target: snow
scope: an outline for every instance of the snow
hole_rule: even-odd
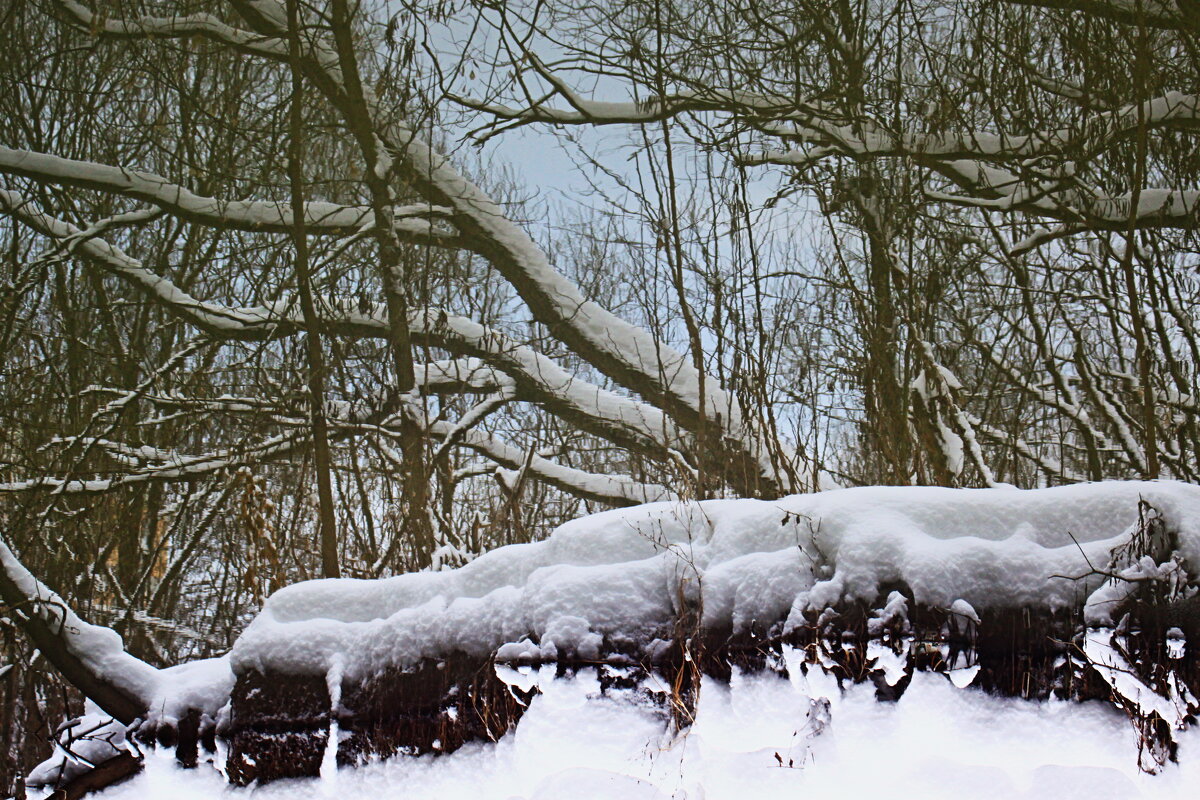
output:
[[[1180,533],[1180,558],[1200,564],[1200,487],[1166,481],[1098,483],[1036,490],[875,487],[836,490],[773,501],[739,500],[658,503],[598,514],[562,525],[547,541],[499,548],[456,570],[405,575],[380,581],[324,580],[290,586],[274,594],[234,646],[229,658],[235,673],[255,669],[324,676],[339,657],[348,681],[455,651],[486,658],[502,646],[524,641],[590,659],[602,645],[643,645],[668,637],[683,607],[701,609],[704,627],[738,632],[775,623],[801,624],[807,615],[853,600],[876,601],[885,585],[907,584],[916,603],[955,611],[956,618],[978,620],[978,611],[995,608],[1079,609],[1104,578],[1067,579],[1108,563],[1111,549],[1127,541],[1143,497]],[[892,597],[881,614],[900,614]]]
[[[290,205],[285,202],[222,199],[200,196],[155,174],[93,162],[71,160],[52,155],[0,146],[0,172],[101,190],[148,202],[157,207],[183,217],[221,226],[250,230],[287,231],[292,224]],[[342,205],[314,201],[305,205],[305,226],[316,232],[347,235],[356,233],[369,223],[370,207]],[[416,235],[433,236],[432,226],[426,217],[447,214],[450,209],[426,204],[415,204],[395,208],[396,228]]]
[[[1097,607],[1114,594],[1107,574],[1068,579],[1111,564],[1111,553],[1138,530],[1140,501],[1149,503],[1178,535],[1178,549],[1164,565],[1143,557],[1122,568],[1131,577],[1183,585],[1183,565],[1200,562],[1200,487],[1168,481],[1095,483],[1036,490],[881,487],[841,489],[768,501],[665,502],[607,512],[566,523],[544,541],[498,548],[455,570],[414,573],[383,580],[320,580],[290,586],[272,595],[227,656],[157,671],[124,653],[116,634],[67,615],[68,644],[99,673],[147,700],[151,724],[175,722],[193,707],[210,720],[220,719],[236,675],[253,669],[323,677],[336,711],[343,686],[425,658],[457,652],[482,658],[497,655],[498,675],[525,689],[539,682],[543,691],[512,735],[496,745],[471,745],[442,761],[401,758],[396,765],[370,765],[350,775],[334,768],[339,732],[331,727],[322,782],[261,788],[264,797],[306,796],[318,786],[370,791],[376,780],[412,783],[414,797],[460,791],[486,796],[546,798],[576,780],[583,792],[649,792],[648,797],[729,797],[745,774],[765,791],[835,786],[838,770],[871,763],[868,774],[839,777],[864,790],[934,775],[979,785],[982,796],[1042,796],[1030,786],[1120,786],[1120,797],[1136,796],[1136,751],[1126,719],[1117,709],[985,698],[972,692],[948,694],[971,684],[980,669],[963,657],[942,676],[917,672],[899,705],[877,704],[864,687],[843,696],[817,666],[803,671],[796,651],[786,651],[792,683],[768,673],[736,678],[731,688],[705,678],[695,725],[669,735],[663,710],[626,700],[596,700],[595,675],[553,682],[554,659],[595,663],[616,649],[638,648],[650,662],[665,649],[681,617],[698,612],[704,628],[738,632],[800,624],[854,599],[875,603],[867,652],[890,686],[906,678],[907,666],[895,653],[907,642],[909,602],[945,609],[957,633],[970,637],[991,608],[1083,609],[1107,626],[1088,630],[1085,654],[1128,708],[1157,713],[1179,729],[1193,698],[1182,685],[1160,695],[1143,686],[1124,661],[1123,635]],[[32,595],[56,599],[2,549],[5,570]],[[1170,787],[1190,760],[1181,753],[1182,767],[1169,766],[1154,788]],[[151,772],[132,783],[149,792],[166,773],[152,764]],[[979,739],[991,716],[1009,720],[990,738]],[[208,786],[221,776],[193,773],[182,780]],[[1174,734],[1185,748],[1198,737],[1187,730]],[[1183,631],[1171,631],[1167,639],[1181,652]],[[1103,772],[1129,760],[1130,772]],[[983,742],[1001,742],[997,756]]]
[[[833,679],[814,669],[805,676],[797,668],[788,678],[769,672],[753,675],[735,674],[728,685],[709,679],[702,684],[694,726],[682,733],[672,733],[661,710],[622,691],[602,696],[594,670],[557,680],[545,680],[516,729],[498,742],[469,744],[451,755],[394,758],[315,779],[291,780],[245,789],[230,788],[209,764],[187,771],[177,768],[168,752],[149,753],[146,772],[97,796],[105,800],[247,798],[258,800],[302,800],[343,796],[405,797],[414,800],[557,800],[567,798],[715,800],[812,796],[830,798],[945,796],[974,799],[1128,800],[1136,797],[1169,800],[1193,796],[1200,769],[1191,751],[1200,747],[1200,735],[1191,730],[1182,734],[1180,763],[1155,776],[1138,774],[1134,733],[1122,712],[1101,703],[1036,702],[996,698],[977,691],[957,689],[941,675],[920,672],[897,703],[878,703],[869,684],[839,691]],[[791,664],[802,656],[788,652]]]
[[[1186,645],[1186,637],[1183,631],[1177,627],[1172,627],[1167,631],[1166,642],[1169,659],[1180,659],[1184,657]]]
[[[326,685],[330,700],[330,720],[325,752],[323,756],[320,771],[321,777],[327,782],[336,781],[338,748],[340,741],[340,733],[337,715],[340,710],[343,671],[341,658],[335,658],[326,676]]]
[[[28,783],[35,786],[51,785],[71,780],[89,771],[93,766],[132,749],[127,739],[125,726],[105,715],[93,703],[87,701],[84,716],[66,722],[59,728],[60,742],[66,742],[66,746],[57,744],[51,757],[34,768],[25,779]]]
[[[551,660],[557,653],[557,649],[550,650],[549,648],[544,648],[524,637],[520,642],[506,643],[497,649],[495,657],[497,662],[501,663],[528,662],[539,662],[548,656]]]
[[[1120,641],[1121,637],[1108,629],[1088,629],[1083,653],[1103,679],[1111,685],[1115,694],[1131,704],[1143,717],[1155,712],[1174,729],[1183,729],[1188,714],[1187,697],[1173,692],[1171,697],[1163,697],[1144,684],[1121,653],[1125,648]]]
[[[480,453],[495,463],[518,469],[525,469],[543,481],[579,496],[593,498],[607,503],[627,505],[661,500],[675,497],[675,493],[661,485],[638,482],[627,475],[591,473],[559,463],[511,444],[478,428],[465,427],[462,423],[452,423],[436,420],[428,420],[424,422],[426,429],[445,443],[451,441]],[[503,477],[507,471],[498,469],[499,476]]]
[[[234,678],[227,656],[189,662],[150,673],[140,672],[142,694],[149,698],[147,718],[135,724],[176,726],[188,711],[194,709],[200,712],[202,725],[214,723],[226,706],[234,685]],[[141,752],[127,737],[127,728],[87,699],[83,716],[65,723],[49,758],[37,765],[25,779],[32,786],[57,785],[87,772],[90,768],[124,751]],[[113,666],[109,663],[106,674],[112,674]],[[137,661],[126,654],[125,659]],[[118,664],[118,670],[127,665]]]
[[[228,700],[233,688],[235,678],[227,655],[216,658],[203,659],[172,666],[158,671],[156,690],[149,706],[151,722],[157,719],[176,724],[189,710],[194,709],[214,719]]]
[[[977,613],[971,605],[962,599],[957,599],[951,605],[949,611],[957,617],[970,620],[977,624],[981,621]]]
[[[883,608],[876,611],[868,621],[868,633],[873,637],[881,635],[890,627],[898,625],[908,627],[908,615],[907,600],[899,591],[891,591]]]

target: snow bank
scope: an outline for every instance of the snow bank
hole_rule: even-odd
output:
[[[410,574],[380,581],[320,580],[288,587],[273,595],[230,652],[234,673],[256,670],[322,676],[337,662],[349,681],[456,651],[485,658],[510,643],[504,652],[594,658],[602,641],[611,648],[648,647],[668,635],[685,609],[699,610],[705,628],[740,633],[753,625],[800,624],[805,614],[853,600],[876,601],[885,587],[908,586],[917,604],[949,609],[958,603],[977,611],[1001,608],[1080,608],[1102,578],[1074,581],[1055,576],[1079,575],[1108,563],[1110,551],[1127,540],[1137,521],[1139,499],[1150,503],[1179,535],[1180,557],[1200,565],[1200,487],[1172,482],[1108,482],[1037,490],[876,487],[837,490],[770,501],[738,500],[654,504],[600,514],[566,523],[543,542],[499,548],[456,570]]]
[[[735,675],[731,682],[706,681],[700,692],[695,722],[687,732],[672,737],[659,711],[620,693],[603,694],[593,669],[543,684],[513,734],[498,741],[469,744],[449,755],[389,759],[311,779],[282,781],[252,788],[230,788],[216,769],[179,770],[169,752],[148,753],[145,773],[103,793],[104,800],[167,798],[174,800],[321,800],[332,797],[401,797],[416,800],[553,800],[593,798],[743,800],[747,798],[898,798],[940,796],[978,800],[1110,800],[1194,798],[1200,775],[1200,729],[1184,732],[1180,764],[1155,777],[1138,773],[1133,732],[1123,713],[1107,705],[1056,701],[1032,702],[959,691],[939,674],[919,673],[899,703],[877,703],[870,684],[840,690],[832,678],[811,668],[806,676],[794,669],[788,679],[770,672]],[[829,709],[819,733],[809,723],[812,708]]]

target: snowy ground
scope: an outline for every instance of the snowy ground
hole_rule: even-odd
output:
[[[703,686],[695,725],[682,735],[670,738],[660,710],[622,698],[601,697],[594,673],[584,673],[572,679],[546,681],[516,730],[496,744],[472,744],[449,756],[394,759],[309,780],[287,781],[250,789],[231,789],[210,765],[189,772],[177,769],[167,751],[150,755],[145,773],[101,795],[105,800],[225,798],[264,800],[353,797],[453,800],[530,799],[709,800],[784,797],[857,798],[896,797],[1105,799],[1193,797],[1200,780],[1200,734],[1182,733],[1181,763],[1156,776],[1138,775],[1133,730],[1119,711],[1099,703],[1031,702],[989,697],[978,691],[956,689],[943,675],[920,673],[897,704],[877,703],[868,684],[841,693],[831,679],[818,673],[789,680],[770,673],[736,677],[728,687],[710,680]],[[815,709],[811,697],[829,697],[829,722],[820,733],[820,702]]]
[[[275,593],[227,657],[157,671],[125,654],[115,633],[69,618],[76,652],[101,672],[123,681],[165,720],[191,707],[218,719],[236,674],[324,675],[335,708],[343,686],[451,652],[515,663],[520,655],[593,661],[606,641],[660,646],[681,617],[683,601],[702,610],[705,629],[741,632],[756,624],[811,625],[814,614],[856,600],[884,603],[874,616],[891,618],[898,592],[882,600],[884,585],[907,585],[917,603],[977,620],[976,609],[1080,609],[1102,644],[1127,592],[1115,579],[1063,580],[1097,563],[1137,572],[1124,580],[1159,580],[1187,598],[1197,590],[1184,565],[1200,565],[1200,487],[1172,482],[1108,483],[1038,490],[871,487],[797,496],[776,501],[724,500],[695,504],[661,503],[595,515],[563,525],[546,541],[497,549],[456,570],[415,573],[378,581],[310,581]],[[398,758],[352,770],[327,770],[322,779],[232,790],[212,766],[184,773],[166,755],[152,755],[146,773],[105,795],[112,798],[168,797],[172,800],[219,796],[287,800],[344,796],[446,799],[705,798],[835,797],[1076,798],[1191,797],[1200,783],[1200,732],[1178,733],[1180,763],[1153,777],[1137,773],[1137,742],[1128,720],[1113,705],[1007,701],[956,688],[943,675],[918,674],[898,705],[878,704],[869,685],[842,693],[823,673],[804,678],[794,662],[791,681],[770,673],[703,685],[695,724],[671,737],[661,708],[600,695],[595,674],[546,682],[516,730],[497,744],[475,744],[442,758]],[[1113,559],[1141,534],[1139,500],[1148,501],[1176,535],[1172,550],[1128,564]],[[1103,675],[1130,700],[1169,703],[1124,673],[1116,661]],[[1160,714],[1172,722],[1188,713],[1171,702]],[[974,673],[956,669],[954,678],[964,685]],[[28,594],[46,596],[27,574]]]

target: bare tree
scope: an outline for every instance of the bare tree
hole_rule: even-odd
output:
[[[968,11],[937,3],[832,2],[778,5],[565,3],[549,9],[481,13],[504,45],[489,67],[512,77],[450,93],[464,106],[492,117],[477,130],[483,140],[525,125],[677,127],[699,147],[721,153],[747,168],[782,168],[781,195],[816,198],[830,227],[825,271],[800,270],[852,294],[861,357],[850,377],[861,400],[858,480],[990,483],[1005,476],[988,465],[1000,458],[1016,482],[1123,476],[1195,475],[1193,421],[1168,399],[1194,396],[1193,333],[1185,309],[1195,288],[1179,269],[1195,251],[1197,180],[1194,143],[1197,69],[1195,27],[1184,12],[1168,4],[974,2]],[[999,412],[993,393],[999,388],[1030,400],[1042,415],[1031,430]],[[988,321],[936,306],[950,291]],[[967,385],[943,362],[960,361]],[[594,96],[576,87],[595,84],[603,76]]]

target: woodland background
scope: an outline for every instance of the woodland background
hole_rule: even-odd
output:
[[[1200,11],[1193,0],[785,0],[781,2],[410,0],[358,4],[342,0],[8,0],[0,19],[0,532],[26,565],[87,618],[116,627],[132,653],[158,666],[224,652],[268,592],[298,580],[335,575],[369,578],[458,564],[492,547],[535,539],[577,515],[648,500],[781,495],[839,484],[1048,485],[1109,478],[1199,477],[1197,202],[1200,198]],[[19,775],[45,753],[52,729],[81,703],[19,631],[20,608],[10,603],[0,624],[0,792],[20,792]]]

